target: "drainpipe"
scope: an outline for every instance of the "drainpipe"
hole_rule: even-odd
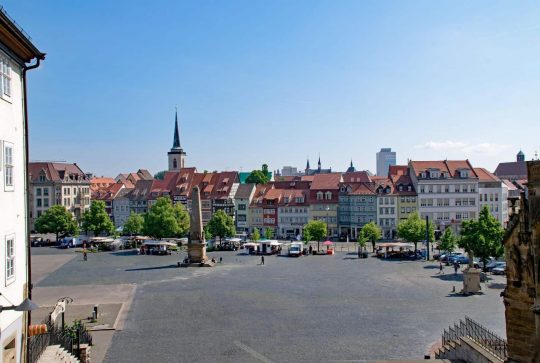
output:
[[[25,170],[24,177],[26,196],[25,200],[26,206],[26,232],[27,240],[26,238],[27,258],[27,298],[31,300],[32,294],[31,265],[31,252],[30,229],[30,218],[29,214],[30,210],[30,197],[29,174],[29,130],[28,115],[27,96],[26,75],[27,71],[34,69],[39,67],[41,59],[44,59],[45,55],[38,57],[36,63],[32,65],[23,67],[22,79],[23,83],[23,101],[24,123],[24,148]],[[28,328],[31,323],[31,311],[28,311],[27,313],[24,331],[26,339],[26,357],[25,361],[28,361],[29,355],[29,344]]]

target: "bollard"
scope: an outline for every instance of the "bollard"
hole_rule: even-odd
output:
[[[96,320],[97,320],[98,314],[98,304],[96,304],[95,306],[94,304],[93,311],[93,319]]]
[[[455,286],[454,284],[452,291],[452,292],[456,292],[455,287]]]

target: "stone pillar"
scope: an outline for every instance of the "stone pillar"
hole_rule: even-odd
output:
[[[200,195],[199,187],[195,186],[192,190],[191,196],[192,202],[192,207],[190,217],[190,231],[188,245],[188,255],[191,263],[203,263],[207,262],[205,238],[203,228]]]
[[[462,294],[472,294],[480,292],[481,288],[480,281],[481,270],[476,268],[467,267],[463,272],[463,287]]]

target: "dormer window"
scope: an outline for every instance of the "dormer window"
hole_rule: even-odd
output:
[[[328,191],[328,192],[325,193],[326,200],[331,200],[332,198],[332,193]]]
[[[421,178],[426,178],[426,172],[421,172],[420,175]]]
[[[289,203],[289,198],[288,197],[284,197],[284,203]]]
[[[317,191],[317,200],[323,200],[323,192],[319,191],[318,193]]]
[[[302,197],[296,197],[296,203],[304,203],[304,198]]]
[[[403,191],[403,185],[399,185],[399,191]]]
[[[469,171],[467,170],[460,170],[460,177],[463,178],[468,178],[469,176]]]
[[[340,191],[341,192],[346,192],[346,187],[345,186],[341,186]]]
[[[408,187],[408,191],[412,191],[412,187],[410,184]]]

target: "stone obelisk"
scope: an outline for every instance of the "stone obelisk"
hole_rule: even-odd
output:
[[[190,231],[188,245],[188,255],[190,263],[196,263],[203,264],[207,262],[205,238],[203,228],[201,206],[199,186],[193,187],[191,195],[192,205],[190,217]]]

